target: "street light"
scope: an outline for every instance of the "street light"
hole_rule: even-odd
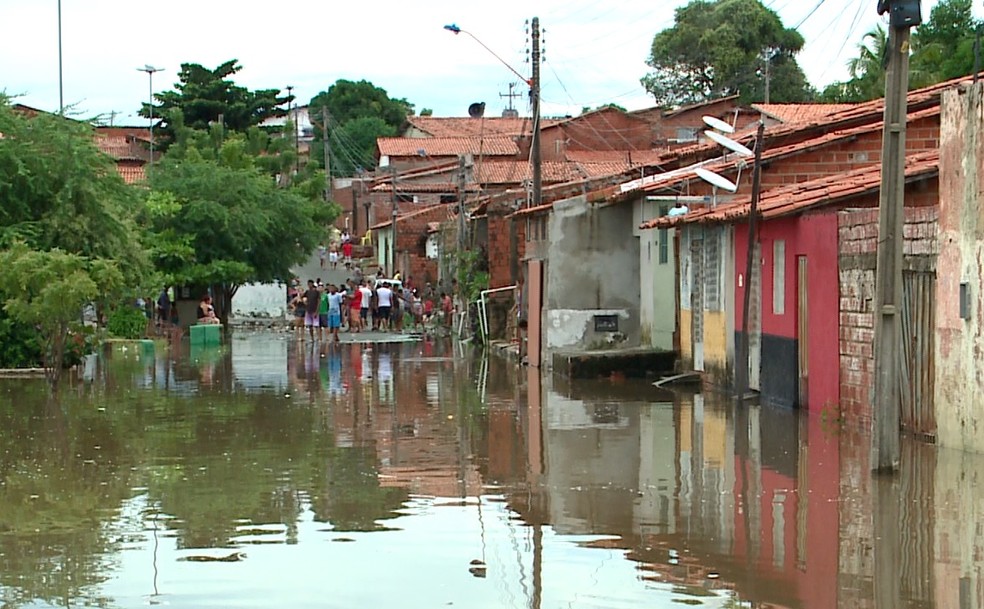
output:
[[[58,0],[57,5],[58,46],[58,69],[59,91],[59,114],[64,116],[63,87],[63,75],[62,52],[62,30],[61,7],[61,0]]]
[[[511,66],[503,59],[474,35],[454,24],[445,25],[444,29],[457,35],[463,33],[468,35],[485,49],[513,73],[529,85],[533,118],[533,129],[531,145],[532,176],[533,180],[532,191],[532,206],[539,206],[542,202],[542,164],[540,143],[540,34],[539,19],[535,16],[532,20],[532,77],[527,79]]]
[[[145,66],[137,69],[148,74],[149,86],[148,106],[149,108],[149,128],[150,150],[150,168],[152,173],[154,161],[153,111],[153,75],[157,72],[163,71],[163,68],[158,68],[146,63]]]

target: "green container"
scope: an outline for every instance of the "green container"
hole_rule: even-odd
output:
[[[219,345],[221,342],[221,325],[217,324],[197,324],[190,326],[190,341],[192,345],[208,346],[213,345]]]

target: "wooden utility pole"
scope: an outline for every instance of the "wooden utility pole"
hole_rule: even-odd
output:
[[[539,206],[542,202],[542,164],[540,134],[541,130],[540,119],[540,63],[541,59],[540,44],[540,25],[538,17],[533,17],[531,26],[532,54],[531,100],[533,117],[533,130],[531,146],[532,178],[532,206]]]
[[[748,228],[746,266],[744,281],[742,329],[742,337],[739,347],[739,354],[736,373],[736,399],[739,404],[743,402],[749,387],[749,348],[751,335],[750,322],[750,309],[751,295],[754,288],[752,281],[755,261],[755,247],[757,240],[757,225],[758,205],[761,189],[761,163],[765,124],[760,120],[758,127],[756,139],[752,189],[748,219]]]
[[[874,316],[875,332],[874,366],[873,433],[871,452],[871,468],[876,471],[895,472],[900,462],[900,410],[901,384],[900,347],[901,337],[903,242],[905,179],[905,147],[910,29],[919,19],[904,19],[903,12],[920,9],[918,0],[880,0],[878,7],[879,12],[891,12],[887,58],[882,157],[882,170],[879,206],[879,236],[877,248],[876,293]]]

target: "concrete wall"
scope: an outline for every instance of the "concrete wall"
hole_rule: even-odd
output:
[[[984,137],[980,134],[984,126],[984,84],[979,83],[963,93],[955,89],[944,92],[942,110],[939,225],[942,247],[938,258],[937,307],[937,325],[936,406],[938,431],[937,440],[940,445],[984,452],[984,402],[979,397],[984,394],[984,272],[984,212],[981,205],[984,191]],[[960,301],[961,284],[968,284],[970,311],[967,319],[961,318]]]
[[[584,197],[575,197],[554,204],[548,223],[549,259],[546,269],[544,320],[547,362],[553,350],[584,350],[640,346],[639,306],[640,298],[638,241],[632,238],[633,206],[627,204],[599,207],[589,204]],[[594,315],[618,315],[618,333],[594,332]]]

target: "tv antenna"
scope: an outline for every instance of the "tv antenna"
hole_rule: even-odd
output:
[[[508,85],[508,93],[499,93],[500,97],[508,98],[508,106],[507,110],[510,112],[514,112],[513,99],[521,97],[521,93],[515,93],[514,89],[517,83],[511,81]]]

